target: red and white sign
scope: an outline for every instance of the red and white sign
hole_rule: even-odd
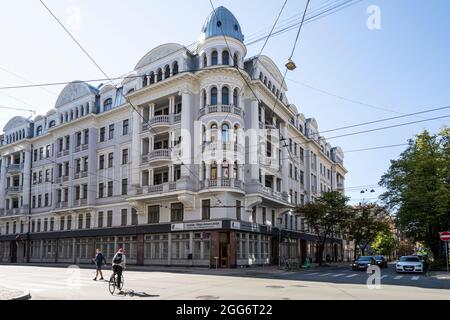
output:
[[[448,231],[443,231],[445,232],[440,232],[439,235],[440,235],[440,239],[443,241],[450,241],[450,232]]]

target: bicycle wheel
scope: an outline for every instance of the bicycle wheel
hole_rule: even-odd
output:
[[[109,284],[109,291],[111,294],[112,295],[114,294],[116,287],[116,282],[115,275],[113,275],[110,277]]]

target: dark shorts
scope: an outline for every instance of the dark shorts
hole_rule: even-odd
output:
[[[96,264],[96,270],[97,270],[101,271],[102,269],[102,264]]]

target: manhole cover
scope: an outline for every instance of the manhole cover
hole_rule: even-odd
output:
[[[205,300],[218,300],[219,298],[218,296],[206,295],[204,296],[200,296],[196,297],[196,299]]]
[[[270,288],[277,289],[284,288],[284,286],[274,285],[270,285],[265,287]]]

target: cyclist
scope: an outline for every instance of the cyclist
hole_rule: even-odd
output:
[[[126,262],[126,258],[123,247],[120,247],[117,252],[114,256],[112,260],[113,276],[114,277],[116,273],[117,275],[117,285],[119,289],[121,286],[121,281],[122,273],[125,268]],[[122,292],[121,290],[119,293]]]

